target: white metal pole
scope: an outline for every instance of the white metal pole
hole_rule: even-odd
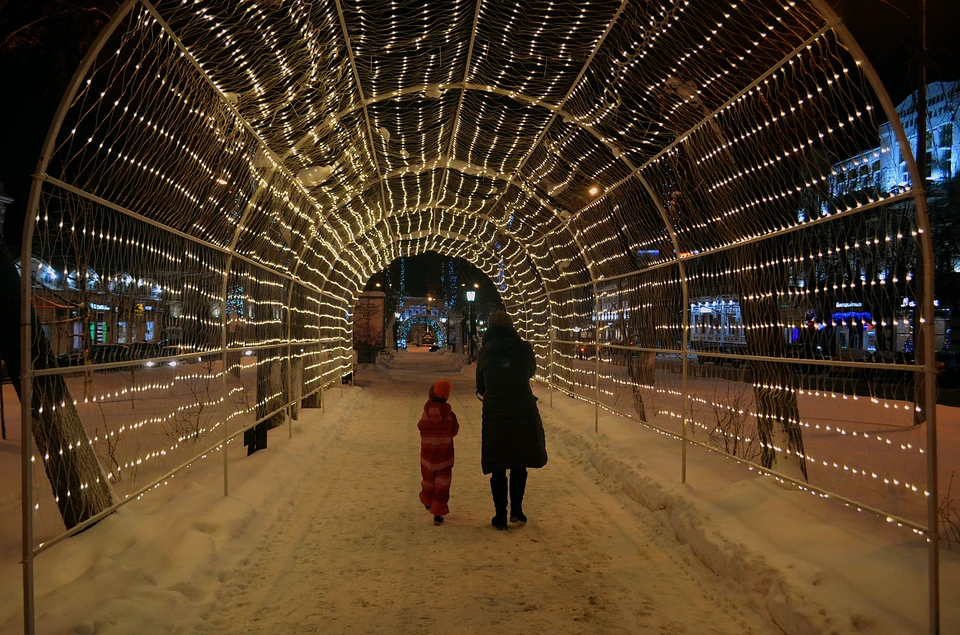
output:
[[[548,381],[549,397],[549,404],[552,410],[553,406],[553,396],[554,366],[554,354],[552,332],[550,333],[549,350],[549,358],[548,362],[549,366],[549,377]]]
[[[73,102],[82,80],[109,38],[137,3],[137,0],[127,0],[110,19],[87,52],[71,79],[48,130],[30,192],[24,224],[21,252],[21,360],[21,424],[22,548],[23,616],[24,634],[34,635],[36,631],[35,619],[33,525],[32,474],[33,456],[32,405],[33,399],[32,318],[32,299],[31,276],[28,266],[32,258],[32,245],[36,219],[38,215],[44,175],[54,150],[54,146],[68,109]]]
[[[889,121],[913,185],[911,193],[916,206],[916,217],[921,251],[920,255],[924,264],[924,276],[922,282],[924,293],[921,314],[925,327],[930,329],[930,335],[934,336],[934,302],[933,257],[929,221],[925,198],[922,191],[924,175],[920,173],[913,155],[913,151],[892,101],[878,75],[859,45],[825,0],[810,0],[820,13],[835,25],[832,29],[854,57],[858,66],[873,89],[878,101]],[[928,564],[928,632],[935,635],[940,632],[939,597],[939,559],[936,420],[935,391],[936,372],[934,364],[934,337],[929,337],[923,343],[927,354],[924,359],[927,378],[924,386],[925,403],[931,404],[926,413],[927,437],[927,524]],[[925,152],[925,148],[918,148],[918,152]]]
[[[927,427],[927,496],[928,590],[929,632],[934,635],[940,633],[939,580],[939,520],[938,467],[936,427],[936,402],[937,374],[935,368],[935,341],[936,337],[934,299],[934,266],[929,220],[925,213],[921,219],[921,211],[927,212],[925,207],[917,209],[917,223],[921,246],[922,285],[923,293],[921,308],[922,322],[919,327],[923,334],[922,338],[924,369],[923,419]],[[926,141],[927,137],[926,70],[927,45],[926,40],[926,0],[920,0],[921,13],[920,22],[921,31],[919,80],[917,98],[917,115],[918,138],[916,151],[918,180],[915,186],[919,189],[919,198],[926,202]]]
[[[287,413],[288,423],[288,438],[292,440],[292,426],[294,406],[292,387],[292,370],[293,372],[291,339],[292,331],[292,313],[290,309],[291,298],[291,294],[288,295],[286,310],[287,314],[287,353],[286,394],[286,399],[288,403]],[[294,283],[291,280],[291,291]]]
[[[21,285],[21,423],[22,548],[23,616],[25,634],[31,635],[35,633],[33,522],[32,467],[33,438],[32,425],[33,378],[32,369],[33,365],[31,343],[32,290],[30,286],[31,277],[27,265],[23,265]],[[28,253],[31,248],[30,243],[23,244],[23,253]],[[36,207],[28,209],[28,216],[35,217]],[[25,259],[21,258],[21,263],[30,263],[30,255]],[[39,181],[34,180],[34,187],[39,187]],[[40,202],[38,191],[35,202]]]
[[[600,365],[600,350],[599,339],[600,317],[600,299],[596,282],[593,287],[595,298],[594,334],[595,354],[595,433],[599,432],[600,389],[600,379],[599,375]]]

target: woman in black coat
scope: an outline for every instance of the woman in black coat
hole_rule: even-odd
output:
[[[509,491],[511,507],[510,522],[525,523],[527,519],[523,512],[522,503],[527,477],[527,468],[541,468],[547,463],[543,426],[530,385],[530,380],[536,372],[536,361],[531,345],[520,338],[507,312],[497,311],[491,315],[479,354],[476,373],[477,393],[483,398],[482,417],[482,469],[484,474],[491,474],[490,485],[496,512],[491,524],[500,530],[506,528],[508,485],[506,470],[510,468]]]

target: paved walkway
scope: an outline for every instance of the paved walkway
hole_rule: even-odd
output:
[[[314,473],[291,489],[289,503],[253,549],[243,568],[221,587],[215,608],[195,630],[225,633],[692,633],[780,633],[777,628],[746,606],[735,585],[717,578],[665,530],[652,514],[602,486],[593,468],[575,463],[558,445],[548,445],[551,460],[544,469],[531,471],[524,508],[531,522],[500,532],[489,526],[493,510],[487,478],[480,473],[480,402],[474,397],[472,376],[440,369],[437,358],[425,350],[407,352],[388,373],[370,369],[358,373],[356,411],[348,430],[318,460]],[[455,388],[451,402],[461,422],[449,515],[444,525],[437,528],[418,502],[419,481],[417,421],[430,383],[443,376],[453,381]]]

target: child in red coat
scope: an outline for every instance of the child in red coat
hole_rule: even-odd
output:
[[[441,379],[430,387],[429,396],[418,424],[421,437],[420,463],[422,477],[420,501],[434,516],[434,525],[442,525],[444,515],[449,513],[448,505],[454,460],[454,451],[453,438],[459,432],[459,426],[456,416],[447,401],[452,391],[452,383]]]

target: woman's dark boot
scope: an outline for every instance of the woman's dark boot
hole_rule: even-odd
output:
[[[506,470],[492,472],[490,481],[491,491],[496,513],[490,523],[499,530],[504,530],[507,526],[507,496],[508,498]]]
[[[522,524],[527,522],[527,519],[523,512],[522,504],[527,477],[527,472],[525,468],[511,470],[509,486],[510,492],[510,503],[511,507],[510,516],[510,522],[518,523]]]

